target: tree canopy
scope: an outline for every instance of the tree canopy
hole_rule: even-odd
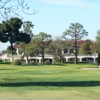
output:
[[[79,40],[83,38],[84,36],[88,35],[88,31],[87,33],[86,30],[84,30],[83,26],[79,23],[70,23],[72,24],[68,27],[70,28],[68,29],[63,33],[63,37],[66,39],[68,39],[69,35],[73,41],[74,39],[74,43],[75,57],[75,63],[77,64],[78,63],[77,60],[78,49],[77,44],[77,40]]]
[[[13,47],[13,43],[23,42],[27,44],[28,43],[31,41],[31,38],[29,34],[25,33],[24,33],[18,29],[22,28],[21,27],[23,23],[21,19],[17,18],[10,18],[10,20],[4,21],[1,23],[0,24],[0,41],[4,43],[9,41],[11,45],[12,55],[12,60],[14,60],[13,55],[13,49],[14,51]]]
[[[29,43],[31,39],[30,40],[30,35],[22,32],[21,33],[19,29],[20,29],[22,24],[23,24],[22,20],[18,18],[11,18],[10,20],[4,21],[0,24],[0,41],[4,43],[9,41],[11,43],[22,42]]]
[[[40,51],[42,55],[42,62],[44,65],[44,50],[47,46],[48,48],[48,46],[51,42],[51,35],[48,34],[44,32],[40,32],[38,35],[34,36],[34,38],[38,45],[40,49]]]
[[[87,40],[80,46],[79,51],[79,53],[82,54],[91,55],[92,54],[91,45],[93,44],[91,40]]]

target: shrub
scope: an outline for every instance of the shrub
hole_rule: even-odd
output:
[[[26,64],[26,61],[23,59],[21,59],[21,64]]]
[[[60,57],[56,57],[55,60],[56,65],[57,64],[62,62],[61,61]]]
[[[64,58],[62,58],[63,63],[66,63],[66,59]]]
[[[34,61],[29,61],[29,65],[34,65],[38,64],[38,61],[36,60],[32,60]]]
[[[2,58],[1,60],[0,58],[0,63],[3,62]]]
[[[43,63],[47,64],[51,64],[50,61],[51,60],[45,60],[45,62]]]
[[[20,59],[18,59],[13,62],[12,63],[12,64],[17,65],[21,65],[22,63]]]

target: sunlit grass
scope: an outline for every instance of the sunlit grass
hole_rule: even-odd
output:
[[[86,68],[95,68],[96,66],[97,65],[89,64],[80,64],[76,65],[74,64],[56,65],[41,65],[25,66],[21,66],[7,65],[1,64],[0,67],[0,96],[1,100],[46,100],[44,99],[49,100],[85,100],[99,100],[100,96],[100,69],[93,69],[95,70],[89,69],[83,69]]]

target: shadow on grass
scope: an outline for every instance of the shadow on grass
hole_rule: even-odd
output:
[[[94,86],[100,86],[100,81],[71,81],[67,82],[23,82],[9,83],[5,83],[1,82],[0,85],[0,86],[7,87],[19,87],[32,86],[57,86],[61,87],[65,86],[74,87],[87,87],[91,86],[89,87]]]
[[[51,66],[66,66],[66,64],[23,64],[20,66],[42,66],[46,65]]]
[[[17,69],[13,69],[9,68],[11,69],[0,69],[1,70],[15,70]]]

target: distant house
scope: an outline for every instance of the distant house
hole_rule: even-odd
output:
[[[69,49],[66,45],[64,52],[63,50],[63,57],[67,63],[68,62],[71,61],[72,63],[75,59],[74,52],[74,47],[73,46],[70,48]],[[97,55],[78,55],[79,62],[94,62],[95,64],[97,57]],[[12,55],[10,54],[3,54],[1,55],[0,56],[0,60],[5,61],[3,62],[7,61],[10,61],[11,63],[12,59]],[[42,62],[42,56],[40,55],[36,56],[31,57],[31,56],[28,57],[29,61],[34,61],[32,62],[36,61],[41,64]],[[52,63],[54,63],[54,56],[52,55],[45,54],[44,56],[44,60],[47,60],[51,62]],[[15,47],[17,50],[16,49],[17,55],[14,55],[14,59],[21,59],[23,55],[20,55],[18,49],[19,48],[21,47],[18,47],[16,44]],[[85,40],[78,40],[77,43],[78,48],[80,48],[80,44],[81,45],[85,42],[87,41]],[[65,41],[66,43],[69,42],[71,43],[75,41],[73,40],[69,41]],[[28,62],[26,57],[24,57],[24,59],[26,62],[27,63]],[[52,41],[55,43],[57,43],[57,41]],[[93,44],[93,41],[92,42]]]
[[[0,60],[5,61],[3,62],[7,61],[11,61],[11,54],[4,54],[0,55]]]

